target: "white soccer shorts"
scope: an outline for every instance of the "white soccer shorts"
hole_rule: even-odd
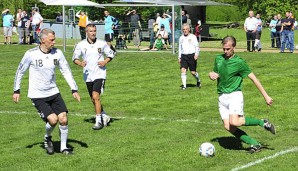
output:
[[[244,102],[242,91],[237,91],[227,94],[223,94],[219,95],[219,104],[218,102],[219,107],[219,111],[222,119],[228,119],[230,114],[238,114],[239,116],[243,116],[244,114],[243,110]]]

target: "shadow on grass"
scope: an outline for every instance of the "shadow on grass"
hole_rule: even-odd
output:
[[[91,117],[91,118],[84,119],[85,122],[92,123],[94,124],[95,122],[95,117]],[[109,125],[115,121],[122,120],[118,118],[110,118],[110,123],[109,121],[108,126],[111,126]]]
[[[213,142],[218,142],[220,146],[226,149],[235,150],[244,150],[244,149],[240,140],[234,137],[230,136],[231,137],[218,137],[211,140]]]
[[[68,143],[76,143],[80,145],[81,147],[88,148],[88,147],[87,143],[80,141],[72,139],[68,139],[67,147],[71,149],[73,152],[74,148],[74,147]],[[56,153],[60,153],[60,141],[53,141],[54,151]],[[33,146],[40,145],[38,146],[42,148],[45,149],[44,147],[44,143],[43,142],[40,142],[32,144],[26,146],[26,148],[32,148]]]
[[[242,144],[241,140],[238,139],[232,136],[228,137],[220,137],[214,138],[210,141],[214,142],[218,142],[220,146],[226,149],[233,150],[243,150],[248,151],[250,150],[249,146],[248,148],[244,148],[242,145]],[[262,145],[262,149],[273,150],[274,150],[274,148],[270,148],[268,144],[265,144],[261,143]]]

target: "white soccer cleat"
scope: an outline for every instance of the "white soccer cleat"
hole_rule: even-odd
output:
[[[108,126],[108,125],[110,121],[110,116],[109,116],[105,114],[102,115],[104,126]]]

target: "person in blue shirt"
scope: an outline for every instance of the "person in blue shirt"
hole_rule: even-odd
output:
[[[169,45],[171,45],[172,39],[171,27],[170,26],[171,16],[169,14],[165,13],[164,12],[163,17],[160,21],[159,30],[161,29],[161,25],[164,25],[165,30],[168,32],[168,41]]]
[[[278,20],[277,15],[274,15],[273,19],[271,20],[269,25],[271,33],[271,48],[273,48],[277,47],[277,30],[276,28]],[[276,43],[276,47],[275,45]]]
[[[14,19],[12,15],[9,13],[9,9],[6,9],[3,11],[2,12],[3,28],[5,40],[5,44],[11,44],[11,40],[13,27],[13,23]]]
[[[116,24],[117,19],[110,15],[108,10],[105,10],[104,12],[105,18],[104,22],[105,24],[104,29],[105,27],[105,40],[110,47],[111,47],[111,42],[113,41],[114,35],[114,30],[116,26],[117,22]]]

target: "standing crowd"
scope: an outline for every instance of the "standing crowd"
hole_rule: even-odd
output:
[[[271,42],[271,48],[278,48],[280,51],[280,53],[284,53],[285,49],[289,49],[289,52],[292,53],[294,52],[294,31],[296,26],[297,28],[297,22],[292,12],[291,11],[287,11],[284,18],[283,19],[281,14],[277,14],[273,16],[269,23]],[[257,13],[256,17],[254,17],[254,13],[251,9],[251,11],[249,11],[249,17],[246,18],[244,25],[244,29],[246,33],[247,43],[247,51],[250,52],[256,52],[256,51],[260,52],[262,48],[261,40],[261,36],[264,23],[262,22],[260,14]]]
[[[29,16],[25,10],[19,9],[16,15],[16,19],[13,18],[15,17],[11,14],[9,9],[5,9],[2,13],[3,25],[4,36],[5,40],[4,39],[4,44],[10,44],[13,42],[11,41],[13,29],[15,25],[14,23],[16,22],[17,28],[17,33],[19,37],[18,44],[39,44],[40,42],[38,36],[41,30],[43,22],[43,18],[38,11],[38,8],[33,8],[31,12],[31,16]]]

